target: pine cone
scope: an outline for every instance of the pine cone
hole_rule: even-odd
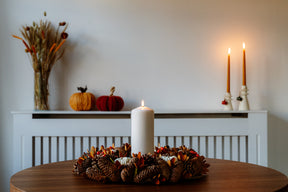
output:
[[[112,161],[108,158],[106,156],[104,157],[99,158],[99,159],[97,164],[100,169],[106,176],[111,178],[113,174],[114,170],[113,169],[113,165],[114,165]]]
[[[121,170],[119,169],[117,169],[114,173],[111,178],[110,178],[112,182],[120,182],[121,180]]]
[[[79,171],[77,162],[73,164],[73,171],[72,171],[74,175],[78,175],[81,173]]]
[[[145,154],[142,156],[144,159],[145,165],[149,166],[154,165],[157,163],[156,158],[155,158],[151,155]]]
[[[130,161],[128,165],[135,164],[137,164],[139,160],[137,157],[133,157]]]
[[[210,165],[206,163],[205,158],[202,156],[198,156],[200,157],[194,157],[193,159],[189,159],[186,163],[185,166],[185,170],[189,173],[190,173],[192,177],[195,176],[199,176],[208,172],[208,168]]]
[[[89,167],[88,169],[87,167],[86,173],[87,177],[92,180],[103,183],[105,183],[109,182],[109,178],[107,176],[103,175],[103,174],[100,169],[96,168]]]
[[[166,161],[161,158],[158,158],[157,160],[157,164],[158,163],[161,170],[161,175],[165,177],[166,181],[168,181],[170,176],[170,171],[169,166]]]
[[[122,169],[121,173],[121,177],[122,181],[126,183],[130,183],[133,182],[134,175],[135,171],[135,166],[134,164],[130,164],[128,165],[123,169]]]
[[[92,160],[89,158],[85,158],[87,159],[84,159],[82,163],[80,163],[77,161],[74,165],[73,173],[77,175],[81,175],[85,174],[87,168],[92,166],[91,165]]]
[[[134,178],[134,182],[139,183],[144,183],[148,181],[148,179],[152,178],[154,176],[159,174],[160,172],[161,171],[159,166],[157,165],[152,165],[143,170],[138,173]]]
[[[116,147],[115,150],[118,151],[119,155],[119,157],[131,157],[131,145],[127,143],[124,144],[120,147]]]
[[[175,167],[172,170],[170,180],[170,182],[174,183],[178,182],[181,178],[182,174],[184,170],[184,165],[182,161],[178,161],[175,163]]]
[[[92,159],[91,158],[87,158],[87,160],[86,158],[82,164],[82,166],[85,170],[85,172],[87,168],[91,166]]]
[[[110,159],[110,157],[106,156],[99,158],[97,165],[99,165],[98,166],[105,176],[106,176],[113,182],[117,182],[121,180],[120,171]]]

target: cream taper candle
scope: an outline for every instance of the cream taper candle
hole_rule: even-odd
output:
[[[242,85],[245,86],[246,86],[246,58],[245,47],[245,43],[243,43],[243,70],[242,75],[243,73],[242,81]]]
[[[146,154],[155,152],[154,151],[154,112],[151,108],[144,106],[144,101],[142,100],[141,106],[132,110],[131,113],[131,153],[137,154],[137,153],[141,152],[141,154]]]
[[[232,49],[228,48],[228,57],[227,72],[227,93],[230,93],[230,56],[231,50]]]

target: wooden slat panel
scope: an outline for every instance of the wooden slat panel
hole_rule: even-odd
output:
[[[161,147],[166,145],[166,137],[165,136],[161,136],[160,138],[160,142],[159,142]]]
[[[182,136],[176,136],[175,141],[176,139],[175,143],[175,147],[178,147],[182,145]]]
[[[41,137],[36,136],[34,142],[35,142],[34,147],[35,145],[34,153],[35,151],[34,157],[35,157],[34,161],[35,165],[36,166],[41,164]]]
[[[106,142],[107,140],[106,147],[108,147],[112,146],[113,142],[113,137],[109,137],[111,136],[107,137],[106,138]]]
[[[77,136],[78,137],[75,137],[74,149],[75,149],[74,159],[76,159],[82,155],[83,153],[82,148],[81,137]]]
[[[87,150],[90,150],[91,146],[90,147],[89,140],[92,138],[90,137],[82,137],[83,145],[82,143],[83,148],[81,149],[82,153],[85,152],[87,152]]]
[[[232,143],[231,147],[232,146],[231,152],[232,150],[232,160],[237,161],[239,160],[239,147],[238,136],[232,136],[232,140],[231,143],[232,141],[231,145]]]
[[[240,150],[239,152],[240,156],[239,160],[242,162],[246,162],[247,158],[246,156],[247,154],[246,148],[247,144],[246,141],[247,143],[246,138],[246,136],[240,136],[240,143],[239,150]]]
[[[158,137],[154,137],[154,146],[158,146],[159,141],[158,143]]]
[[[119,147],[122,146],[121,139],[122,138],[118,136],[116,137],[115,138],[115,147]]]
[[[51,137],[51,145],[50,145],[51,147],[50,152],[51,150],[51,155],[50,159],[51,157],[51,162],[57,162],[58,160],[58,152],[57,141],[57,137]]]
[[[190,148],[190,137],[188,136],[183,136],[183,145],[184,145],[188,148]]]
[[[106,143],[105,140],[106,142],[105,137],[101,137],[103,136],[99,137],[99,149],[101,145],[102,147],[102,144],[105,148],[106,147]]]
[[[74,148],[73,141],[73,137],[67,137],[66,150],[67,148],[66,153],[66,158],[67,160],[71,160],[74,159],[74,153],[73,155]]]
[[[195,151],[199,152],[199,146],[198,143],[199,145],[198,138],[197,136],[193,136],[192,139],[192,147]]]
[[[216,158],[218,159],[222,159],[224,158],[224,154],[223,147],[224,149],[223,144],[223,139],[225,139],[221,136],[216,136]]]
[[[65,161],[65,155],[66,151],[65,144],[65,137],[61,136],[60,138],[59,136],[59,161]]]
[[[231,143],[230,139],[231,140],[230,136],[224,136],[224,159],[229,160],[231,159]]]
[[[200,155],[207,156],[206,151],[206,137],[204,136],[200,136],[199,139],[200,148],[199,153]]]
[[[172,136],[168,136],[167,139],[167,145],[171,146],[169,147],[174,147],[174,137]]]
[[[49,138],[50,137],[46,136],[44,137],[43,138],[43,153],[42,151],[43,155],[43,164],[49,163]]]
[[[215,158],[215,153],[214,148],[215,144],[214,140],[214,136],[209,136],[208,139],[208,146],[207,150],[208,148],[207,157],[210,158]]]
[[[124,138],[123,136],[123,144],[128,143],[129,143],[129,137],[125,136]]]
[[[91,147],[92,146],[97,147],[97,137],[93,137],[95,136],[91,137],[90,138],[90,142],[91,144],[90,149]]]

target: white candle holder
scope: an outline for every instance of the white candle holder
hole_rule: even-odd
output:
[[[224,106],[224,110],[227,111],[233,111],[232,101],[231,103],[232,99],[232,97],[230,92],[228,92],[230,93],[226,92],[224,98],[224,99],[226,102],[226,104]]]
[[[242,86],[242,87],[240,91],[240,97],[238,98],[240,98],[239,102],[240,100],[239,107],[239,111],[248,111],[249,109],[249,104],[247,96],[248,94],[248,90],[247,86],[243,85]]]

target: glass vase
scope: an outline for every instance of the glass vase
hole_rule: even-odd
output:
[[[49,92],[48,91],[48,78],[42,76],[41,72],[34,72],[34,110],[49,110],[48,99]]]

